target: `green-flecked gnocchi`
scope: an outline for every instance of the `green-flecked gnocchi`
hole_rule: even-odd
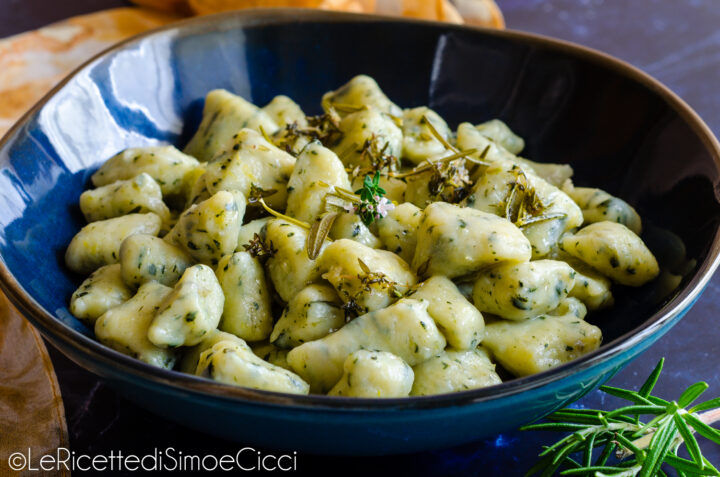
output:
[[[325,199],[330,187],[338,187],[350,190],[351,185],[344,165],[332,150],[325,148],[319,141],[312,141],[300,153],[288,183],[287,214],[299,220],[311,223],[325,211]]]
[[[282,128],[292,124],[303,127],[307,125],[306,116],[299,105],[290,98],[284,95],[276,96],[266,105],[262,109],[275,123],[278,126]],[[267,134],[272,134],[272,131],[266,131]]]
[[[605,221],[610,221],[619,223],[624,225],[638,235],[642,234],[642,222],[640,217],[633,207],[623,200],[613,196],[602,190],[597,188],[575,187],[572,186],[565,188],[567,193],[578,205],[582,210],[585,225]]]
[[[264,269],[258,258],[254,257],[249,252],[238,252],[224,256],[218,264],[216,274],[225,298],[219,329],[233,334],[247,341],[260,341],[269,337],[273,325],[273,319],[271,307],[271,299]]]
[[[485,325],[483,317],[479,310],[472,305],[462,294],[451,280],[442,276],[434,276],[414,287],[409,295],[414,299],[428,301],[428,312],[433,319],[451,347],[459,350],[472,349],[476,348],[483,338]]]
[[[158,347],[173,348],[181,346],[193,346],[201,342],[204,336],[218,327],[225,301],[222,289],[212,269],[205,265],[199,264],[187,268],[171,293],[163,300],[154,316],[148,332],[148,339]]]
[[[94,329],[95,335],[100,342],[111,348],[152,365],[165,368],[172,368],[177,358],[177,354],[174,350],[158,346],[151,342],[148,337],[148,332],[157,311],[165,299],[172,293],[172,289],[156,282],[148,282],[140,287],[136,294],[130,299],[121,305],[111,308],[96,320]]]
[[[435,131],[443,137],[446,141],[450,140],[452,133],[444,119],[434,111],[426,107],[418,107],[411,109],[405,110],[403,117],[403,123],[402,127],[403,137],[403,156],[414,163],[418,164],[437,156],[445,152],[445,148],[441,141],[435,137],[431,127],[426,123],[430,122]]]
[[[624,225],[615,222],[603,221],[586,226],[575,233],[564,236],[561,243],[562,249],[566,252],[602,273],[618,283],[630,286],[639,286],[655,278],[659,272],[659,266],[654,256],[640,238]]]
[[[76,317],[90,324],[94,324],[96,319],[110,309],[122,304],[132,297],[133,293],[123,280],[120,263],[102,266],[90,275],[72,295],[70,303],[70,311]]]
[[[376,141],[381,144],[386,154],[397,156],[401,154],[403,137],[402,132],[391,117],[375,109],[363,109],[345,116],[339,124],[339,129],[342,134],[342,138],[337,145],[333,145],[333,149],[345,165],[349,167],[367,167],[372,164],[367,154],[363,154],[364,146],[367,141]]]
[[[345,313],[342,307],[342,302],[333,288],[327,285],[315,284],[306,287],[293,297],[275,325],[270,336],[270,342],[282,348],[291,349],[301,344],[319,339],[341,328],[345,323]]]
[[[268,273],[276,291],[283,301],[287,303],[301,290],[310,284],[320,280],[322,272],[318,261],[310,259],[306,251],[306,246],[308,231],[303,228],[280,219],[268,223],[266,230],[266,241],[276,250],[266,263]]]
[[[409,263],[411,263],[415,252],[417,241],[417,232],[423,213],[421,209],[415,205],[407,202],[399,205],[389,212],[387,216],[378,222],[378,234],[386,249],[396,254]]]
[[[551,252],[564,232],[579,226],[583,223],[582,211],[568,195],[541,178],[517,165],[502,164],[488,167],[482,176],[476,182],[470,194],[464,201],[465,206],[470,207],[504,217],[519,227],[528,239],[532,247],[533,258],[543,258]]]
[[[325,248],[319,261],[321,268],[324,272],[323,277],[331,283],[343,301],[357,307],[361,314],[387,307],[404,294],[418,280],[409,265],[398,256],[388,251],[373,249],[349,239],[343,239],[332,242]]]
[[[150,281],[156,281],[167,286],[174,286],[187,268],[193,265],[193,258],[183,250],[153,235],[135,234],[128,237],[122,242],[119,252],[122,277],[126,285],[136,290],[140,285]]]
[[[478,309],[510,320],[523,320],[547,313],[558,307],[574,287],[576,273],[567,263],[554,260],[538,260],[533,262],[500,264],[479,273],[473,288],[473,302]]]
[[[212,160],[215,156],[232,148],[234,136],[242,129],[248,128],[259,132],[263,130],[268,134],[272,134],[279,128],[269,114],[241,97],[233,94],[226,90],[218,89],[209,92],[205,99],[202,121],[197,131],[185,148],[184,152],[204,162]]]
[[[134,234],[142,234],[157,235],[161,227],[161,219],[154,213],[139,214],[135,213],[91,223],[84,227],[74,236],[65,253],[65,262],[69,269],[77,273],[88,274],[105,265],[118,263],[120,259],[120,248],[123,241],[128,237]]]
[[[486,351],[481,348],[473,348],[473,349],[461,351],[449,349],[414,367],[415,378],[410,395],[419,396],[452,393],[490,386],[503,382],[495,371],[495,365],[490,359]]]
[[[602,339],[601,329],[588,323],[578,316],[583,314],[584,307],[577,301],[565,307],[567,313],[559,316],[549,315],[542,315],[523,321],[500,321],[486,325],[486,334],[483,344],[492,354],[499,364],[516,376],[524,376],[541,372],[573,360],[598,348]]]
[[[513,154],[517,155],[524,149],[525,145],[524,140],[513,132],[503,121],[496,119],[491,120],[475,126],[476,129],[483,135],[491,139],[495,142],[499,144],[508,151]]]
[[[152,212],[159,216],[166,223],[170,217],[170,211],[163,201],[161,188],[148,173],[142,173],[132,179],[122,180],[84,192],[80,197],[79,204],[82,212],[88,222],[92,222],[134,213],[141,213]]]
[[[202,353],[221,341],[230,341],[242,346],[246,345],[245,341],[233,334],[221,331],[217,329],[206,334],[198,344],[194,346],[186,348],[181,358],[178,363],[177,369],[185,373],[194,374],[197,368]]]
[[[381,351],[358,350],[348,356],[343,365],[344,373],[336,385],[329,391],[328,395],[335,396],[377,398],[405,397],[409,395],[413,385],[414,374],[412,368],[400,358],[392,353]]]
[[[249,197],[255,188],[268,192],[264,196],[264,200],[272,207],[284,209],[287,201],[287,185],[296,161],[294,157],[276,147],[261,134],[253,130],[243,129],[235,134],[230,148],[217,156],[208,164],[204,177],[205,185],[211,195],[222,190],[241,192],[245,197]]]
[[[382,242],[356,214],[347,211],[343,211],[338,214],[328,235],[335,240],[344,239],[350,239],[370,248],[381,248]]]
[[[309,388],[307,384],[295,374],[283,368],[271,364],[256,356],[247,344],[241,345],[233,341],[221,341],[201,353],[195,375],[204,376],[220,382],[269,391],[282,392],[294,394],[308,394]]]
[[[209,198],[196,205],[191,206],[181,216],[165,238],[169,242],[183,249],[195,260],[204,264],[215,266],[223,256],[231,253],[236,249],[239,234],[246,206],[245,197],[239,192],[220,191]]]
[[[395,116],[401,116],[402,112],[401,108],[394,104],[385,94],[374,79],[366,75],[358,75],[337,90],[328,92],[323,95],[321,103],[324,110],[335,109],[342,115],[357,109],[367,108]]]
[[[82,193],[79,206],[87,223],[72,240],[65,253],[67,268],[86,277],[70,298],[70,312],[94,328],[99,342],[148,363],[207,378],[224,384],[291,394],[321,393],[348,398],[398,398],[458,392],[501,384],[500,376],[525,376],[557,367],[596,349],[602,343],[601,329],[585,321],[586,314],[614,305],[615,284],[637,286],[659,277],[646,292],[666,297],[694,264],[677,238],[647,223],[647,237],[663,268],[640,236],[643,222],[632,205],[599,189],[574,186],[572,166],[519,157],[526,144],[509,118],[451,124],[428,106],[401,108],[389,99],[372,77],[360,75],[321,98],[321,114],[309,117],[290,97],[279,95],[262,108],[230,91],[218,89],[206,94],[201,123],[182,153],[173,146],[130,147],[108,159],[92,176],[93,189]]]
[[[447,342],[439,331],[434,321],[427,312],[428,302],[405,298],[388,307],[361,316],[351,321],[339,330],[321,339],[302,344],[289,352],[287,358],[292,369],[308,382],[314,392],[328,392],[342,377],[345,358],[356,351],[362,349],[385,351],[395,354],[411,366],[421,363],[443,350]]]
[[[419,276],[443,275],[452,278],[463,276],[504,261],[519,262],[528,261],[531,256],[530,244],[522,231],[506,220],[495,215],[466,207],[461,207],[442,202],[435,202],[425,209],[418,228],[416,248],[412,263]]]
[[[187,195],[193,184],[192,179],[200,164],[195,158],[183,153],[171,146],[154,146],[151,147],[128,148],[107,160],[91,177],[92,182],[95,187],[105,186],[120,180],[129,180],[143,173],[149,174],[160,187],[164,197],[183,196]]]
[[[262,342],[251,343],[251,348],[255,354],[263,360],[287,370],[292,371],[287,361],[287,355],[289,350],[280,348],[269,342],[264,341]]]

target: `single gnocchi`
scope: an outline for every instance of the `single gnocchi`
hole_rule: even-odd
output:
[[[126,238],[134,234],[142,234],[157,235],[161,227],[161,219],[154,213],[139,214],[134,213],[127,215],[90,223],[84,227],[74,236],[65,253],[65,262],[69,269],[77,273],[88,274],[105,265],[117,263],[120,261],[120,246]]]
[[[158,347],[171,348],[182,346],[192,346],[200,343],[205,335],[218,327],[224,304],[224,295],[215,275],[210,267],[199,264],[191,267],[186,270],[170,294],[165,298],[156,311],[148,331],[148,339]]]
[[[450,346],[458,350],[473,349],[481,342],[484,336],[484,319],[480,311],[465,298],[454,283],[446,277],[440,276],[434,276],[414,287],[409,296],[415,299],[428,301],[428,312],[433,319]]]
[[[123,280],[120,264],[104,265],[91,274],[72,295],[70,303],[70,310],[73,315],[89,324],[93,324],[97,318],[109,310],[124,303],[132,297],[133,293]]]
[[[656,277],[659,273],[659,266],[654,256],[640,238],[624,225],[614,222],[604,221],[591,224],[575,233],[567,235],[562,239],[561,246],[563,250],[583,262],[589,265],[618,283],[630,286],[640,286]]]
[[[257,357],[246,344],[241,345],[234,341],[221,341],[201,353],[195,374],[207,377],[219,382],[247,387],[262,390],[295,394],[308,394],[309,386],[295,374],[287,370],[269,363]]]
[[[409,265],[396,255],[387,251],[373,249],[349,239],[341,239],[330,244],[326,247],[319,261],[321,269],[325,271],[322,276],[331,283],[344,302],[353,304],[361,314],[387,307],[404,294],[418,280]]]
[[[166,223],[170,217],[170,211],[163,201],[161,188],[153,178],[147,173],[142,173],[132,179],[120,180],[98,188],[84,192],[80,197],[80,208],[88,222],[92,222],[125,215],[132,213],[143,213],[152,212],[159,216]]]
[[[553,260],[539,260],[518,264],[501,264],[479,273],[473,289],[473,301],[478,309],[510,320],[522,320],[547,313],[558,307],[574,287],[576,273],[567,263]]]
[[[303,343],[319,339],[341,328],[345,323],[345,313],[342,302],[333,288],[327,285],[315,284],[306,287],[293,297],[279,319],[275,324],[270,337],[270,342],[282,348],[291,349]]]
[[[495,215],[470,208],[457,206],[442,202],[435,202],[425,209],[418,228],[416,248],[412,263],[413,267],[420,276],[444,275],[450,278],[460,277],[504,261],[517,262],[529,261],[531,254],[530,244],[521,231],[510,222]]]
[[[449,349],[414,367],[415,379],[411,391],[412,396],[422,396],[458,392],[500,384],[502,380],[495,370],[495,365],[490,359],[487,352],[481,348],[460,351]]]
[[[226,90],[218,89],[209,92],[205,99],[202,121],[197,131],[184,150],[185,153],[205,162],[212,160],[215,156],[232,148],[234,136],[242,129],[247,128],[258,131],[263,130],[268,134],[273,134],[279,127],[269,114],[241,97],[233,94]]]
[[[352,397],[381,398],[403,397],[409,395],[413,385],[414,375],[412,368],[399,357],[387,352],[379,351],[358,350],[347,357],[344,363],[344,372],[339,382],[329,391],[328,395]]]
[[[201,263],[215,266],[223,256],[231,253],[236,249],[246,205],[244,196],[238,192],[219,191],[206,200],[187,209],[181,216],[165,238],[169,242],[179,247],[185,251],[195,260]]]
[[[273,324],[270,293],[264,269],[258,258],[254,257],[249,252],[236,252],[222,258],[218,264],[216,274],[225,299],[219,328],[224,331],[229,332],[247,341],[260,341],[267,338],[271,332]]]
[[[194,262],[191,256],[183,250],[153,235],[135,234],[126,238],[122,243],[119,250],[121,274],[126,285],[134,289],[150,281],[156,281],[167,286],[174,286],[188,267],[192,266]]]
[[[164,368],[172,368],[177,358],[177,351],[164,347],[155,345],[148,337],[148,331],[162,302],[172,293],[172,289],[156,282],[148,282],[140,287],[136,294],[129,300],[118,306],[111,308],[96,320],[94,329],[95,335],[100,342],[115,350],[138,359],[152,365]]]
[[[566,314],[556,316],[551,314],[538,316],[524,321],[507,321],[503,320],[489,324],[486,328],[486,336],[482,345],[490,350],[497,362],[510,372],[517,376],[524,376],[538,373],[571,361],[598,348],[602,340],[602,334],[599,328],[584,321],[578,314],[585,314],[581,302],[577,301],[565,307]]]

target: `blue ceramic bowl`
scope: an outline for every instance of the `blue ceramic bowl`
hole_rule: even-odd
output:
[[[574,401],[601,384],[670,329],[696,300],[718,264],[720,207],[714,189],[718,183],[720,146],[700,118],[669,90],[636,69],[603,54],[563,42],[517,32],[487,30],[423,22],[293,10],[260,10],[191,20],[132,39],[93,59],[51,92],[10,131],[0,145],[0,284],[12,301],[55,347],[84,367],[112,383],[127,398],[163,416],[215,435],[261,446],[322,453],[375,454],[415,451],[467,442],[528,423]],[[578,184],[600,186],[634,204],[650,227],[663,227],[678,235],[696,264],[673,295],[663,298],[651,287],[618,291],[616,308],[591,318],[604,329],[605,343],[600,349],[568,365],[494,387],[435,397],[377,400],[287,395],[233,387],[147,365],[103,346],[92,338],[92,332],[70,315],[66,303],[82,279],[64,268],[63,250],[83,223],[77,205],[80,192],[89,185],[89,177],[102,161],[125,147],[169,142],[182,147],[199,123],[204,94],[213,88],[226,88],[262,105],[281,92],[297,100],[308,113],[318,113],[320,95],[362,72],[373,76],[392,99],[402,106],[429,105],[455,125],[463,119],[478,122],[499,116],[527,140],[526,156],[536,160],[572,163]]]

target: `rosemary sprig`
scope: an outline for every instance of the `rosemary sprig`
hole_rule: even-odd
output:
[[[539,455],[542,459],[528,471],[527,476],[539,473],[544,477],[553,475],[562,465],[568,468],[559,474],[578,476],[651,477],[665,474],[661,468],[664,464],[675,469],[678,475],[699,475],[720,476],[720,472],[704,457],[696,439],[695,433],[720,445],[720,430],[709,425],[720,420],[720,397],[689,407],[709,386],[703,382],[695,383],[684,391],[676,401],[667,401],[650,394],[660,375],[664,362],[663,358],[639,390],[635,391],[606,386],[600,388],[603,392],[629,401],[633,404],[611,411],[565,408],[547,417],[548,422],[525,426],[521,430],[534,430],[572,432],[553,445],[545,447]],[[684,444],[692,459],[685,459],[677,455],[679,447]],[[653,419],[644,424],[640,419],[640,415],[653,415]],[[580,455],[580,460],[572,459],[573,455]],[[609,463],[614,452],[615,463]],[[602,448],[599,453],[592,451]]]
[[[524,171],[518,167],[514,167],[511,171],[516,177],[510,184],[510,188],[502,206],[506,218],[518,227],[523,227],[551,220],[566,218],[566,214],[562,213],[542,213],[553,204],[544,203],[535,190]]]
[[[301,127],[295,122],[287,125],[286,127],[276,134],[277,139],[276,145],[290,152],[293,146],[299,138],[305,137],[311,140],[318,140],[325,146],[334,145],[342,136],[340,129],[340,124],[341,118],[335,109],[331,107],[326,114],[315,116],[306,116],[307,126]]]

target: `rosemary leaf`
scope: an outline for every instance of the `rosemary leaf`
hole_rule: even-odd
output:
[[[707,410],[716,408],[720,408],[720,396],[719,398],[715,398],[705,402],[697,405],[693,407],[688,411],[694,413]]]
[[[619,388],[604,385],[600,387],[600,390],[604,392],[613,396],[621,398],[638,404],[647,405],[652,405],[653,403],[645,397],[641,396],[637,392]]]
[[[717,472],[712,469],[705,467],[701,468],[695,463],[691,461],[672,454],[666,455],[666,463],[680,472],[687,472],[696,475],[708,475],[710,476],[717,475]]]
[[[336,212],[330,212],[324,214],[311,225],[307,238],[306,246],[308,258],[311,260],[315,260],[319,255],[322,249],[322,247],[330,231],[335,220],[340,214]]]
[[[675,424],[670,418],[661,425],[657,429],[649,445],[646,457],[640,470],[637,477],[654,477],[657,473],[670,449],[670,445],[677,431]]]
[[[687,449],[693,460],[701,469],[705,466],[702,461],[702,453],[699,447],[699,445],[693,434],[686,423],[678,413],[674,413],[673,419],[678,430],[685,444]]]
[[[693,403],[698,397],[704,393],[704,392],[710,386],[705,382],[697,382],[686,389],[682,394],[678,400],[678,407],[684,408]]]
[[[643,384],[638,392],[642,397],[646,398],[649,396],[658,380],[663,368],[664,364],[664,357],[658,363],[651,374]]]
[[[682,415],[682,416],[685,421],[699,434],[715,443],[720,445],[720,431],[711,427],[699,419],[692,413],[686,413]]]
[[[635,415],[646,414],[657,415],[662,414],[666,412],[666,408],[661,406],[641,405],[636,405],[632,406],[628,406],[620,408],[608,413],[605,418],[610,418],[614,417],[618,415],[627,414]]]

